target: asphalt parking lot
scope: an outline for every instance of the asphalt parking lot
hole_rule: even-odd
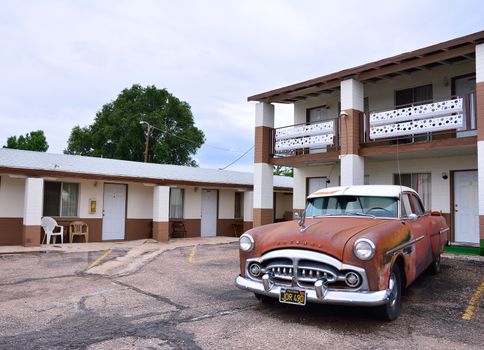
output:
[[[236,243],[190,246],[153,254],[135,269],[105,274],[90,273],[94,264],[103,264],[127,253],[122,251],[81,253],[48,253],[0,255],[0,349],[129,349],[138,348],[161,349],[282,349],[321,348],[362,349],[368,348],[417,349],[427,348],[450,349],[482,349],[484,342],[484,308],[482,297],[475,303],[469,320],[462,318],[469,306],[470,301],[483,282],[484,261],[443,259],[441,273],[436,276],[425,274],[404,294],[401,316],[394,322],[383,322],[375,319],[366,308],[311,305],[304,307],[258,302],[252,294],[235,288],[233,281],[238,272],[238,252]]]

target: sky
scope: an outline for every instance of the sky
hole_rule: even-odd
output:
[[[222,169],[254,145],[255,102],[247,102],[247,97],[252,95],[479,31],[484,30],[484,1],[397,1],[340,1],[274,0],[234,1],[222,0],[184,1],[112,0],[54,1],[0,0],[0,148],[8,137],[40,129],[45,131],[50,153],[62,153],[74,125],[86,126],[93,123],[96,113],[106,103],[113,101],[122,90],[135,84],[148,85],[164,88],[191,105],[195,123],[205,133],[206,142],[194,157],[201,167]],[[280,126],[292,124],[292,106],[276,104],[275,125]],[[253,150],[227,169],[252,172],[253,155]]]

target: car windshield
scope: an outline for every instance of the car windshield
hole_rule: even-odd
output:
[[[391,197],[365,196],[326,196],[324,197],[309,198],[306,210],[306,217],[329,216],[364,216],[373,217],[398,218],[398,199]]]

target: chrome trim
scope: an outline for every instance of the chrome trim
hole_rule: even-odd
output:
[[[391,249],[386,252],[386,255],[390,255],[400,250],[408,247],[423,239],[426,236],[421,236],[418,238],[413,240],[399,245]]]
[[[245,233],[241,235],[239,239],[239,249],[244,252],[249,252],[253,250],[255,245],[255,243],[253,237],[249,234]],[[251,247],[247,250],[243,250],[240,246],[240,242],[243,237],[248,237],[251,243]]]
[[[368,291],[369,289],[368,281],[366,273],[363,268],[351,265],[345,264],[338,260],[326,254],[307,250],[297,249],[278,249],[265,254],[260,257],[248,259],[246,260],[245,275],[249,279],[257,283],[261,283],[260,279],[253,278],[248,272],[248,266],[253,262],[257,262],[261,264],[265,261],[275,259],[287,259],[292,261],[292,270],[291,285],[295,287],[295,285],[305,289],[309,286],[300,284],[298,279],[297,272],[299,268],[304,268],[307,266],[301,267],[299,265],[299,260],[308,260],[330,265],[339,271],[346,270],[351,270],[357,272],[361,277],[362,281],[360,286],[352,291]],[[314,283],[316,279],[308,280],[309,281],[301,280],[301,282],[305,282]],[[279,275],[275,274],[271,278],[279,278]],[[263,273],[273,273],[270,271],[263,271]],[[342,279],[337,279],[343,281],[344,281],[344,275]],[[289,275],[287,279],[289,281]]]
[[[356,240],[353,246],[353,252],[358,259],[365,261],[372,259],[375,255],[376,250],[375,245],[370,239],[362,238],[357,240]],[[365,242],[369,244],[372,249],[372,251],[371,255],[367,258],[364,259],[359,257],[355,250],[357,244],[361,242]]]
[[[442,233],[446,232],[450,230],[450,228],[446,227],[448,228],[444,228],[440,230],[440,233]]]
[[[371,306],[376,306],[388,303],[391,291],[388,289],[374,292],[335,290],[328,289],[326,293],[322,298],[318,297],[316,288],[311,289],[307,288],[303,288],[306,292],[307,300],[311,302],[326,304],[331,304]],[[281,288],[286,288],[274,284],[269,291],[265,290],[261,282],[238,276],[235,281],[236,286],[241,289],[248,290],[260,294],[276,298],[279,298]]]

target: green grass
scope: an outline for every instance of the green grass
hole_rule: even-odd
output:
[[[456,246],[445,246],[444,251],[446,253],[456,254],[471,255],[480,255],[480,248],[478,247],[457,246]]]

